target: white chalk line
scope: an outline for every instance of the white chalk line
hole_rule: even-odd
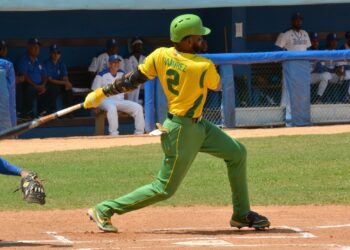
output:
[[[186,246],[205,246],[210,247],[208,246],[217,247],[230,247],[234,246],[234,244],[223,240],[202,240],[200,241],[185,241],[172,243],[172,244]]]
[[[324,229],[333,228],[337,228],[350,227],[350,224],[341,224],[337,225],[327,225],[321,226],[309,227],[311,228]]]
[[[245,247],[267,247],[265,248],[272,247],[305,247],[316,248],[314,247],[321,248],[330,248],[340,250],[346,250],[350,247],[337,244],[320,244],[304,243],[306,244],[301,243],[297,243],[293,244],[294,243],[290,243],[282,244],[284,243],[268,244],[233,244],[233,243],[229,246],[232,247],[242,248]]]
[[[294,236],[288,235],[255,235],[235,236],[220,236],[220,238],[225,239],[276,239],[309,238],[313,238],[318,237],[313,234],[296,227],[282,226],[277,226],[270,229],[287,229],[292,231],[296,233],[298,235],[292,235]],[[155,229],[150,231],[153,232],[158,232],[156,231],[163,232],[173,231],[200,230],[232,230],[232,227],[207,227],[205,228],[188,227],[184,228],[175,228]],[[192,240],[195,239],[217,239],[214,237],[199,237],[195,238],[187,238]],[[166,241],[171,241],[175,239],[173,238],[164,238],[164,237],[160,239],[155,239],[153,240]],[[145,241],[152,241],[152,239],[145,239],[147,240],[142,240]],[[270,230],[266,230],[267,233]],[[265,231],[261,231],[262,234]],[[259,233],[260,231],[256,232]],[[142,231],[145,232],[147,231]]]
[[[260,244],[233,244],[222,239],[277,239],[300,238],[315,238],[316,236],[297,227],[281,226],[277,226],[270,229],[288,229],[300,235],[293,236],[287,235],[275,235],[267,236],[269,235],[239,236],[230,236],[208,237],[188,237],[176,239],[172,238],[148,239],[138,240],[141,241],[148,242],[157,241],[168,241],[181,240],[181,242],[176,242],[171,244],[182,245],[187,244],[186,241],[190,244],[206,246],[223,246],[245,247],[284,246],[293,246],[298,247],[302,246],[309,247],[327,247],[336,248],[340,250],[350,250],[350,246],[344,246],[336,244]],[[39,243],[43,244],[48,243],[74,244],[95,243],[112,243],[116,240],[104,240],[72,241],[61,235],[58,235],[57,232],[45,232],[49,235],[56,239],[54,240],[29,240],[7,241],[0,241],[0,246],[5,245],[23,243]],[[202,230],[231,230],[231,227],[183,227],[181,228],[173,228],[153,229],[151,232],[162,231],[169,231]],[[329,225],[310,227],[307,228],[316,228],[320,229],[335,228],[350,227],[350,224],[344,224],[342,225]],[[132,247],[126,247],[128,248],[138,249],[150,248],[146,246],[136,246]],[[81,248],[81,250],[94,249],[100,249],[98,248]],[[144,230],[138,232],[149,232]],[[169,246],[170,249],[173,246]]]
[[[58,241],[64,244],[71,244],[69,245],[73,244],[73,241],[70,240],[61,235],[58,235],[57,232],[47,232],[45,233],[51,236],[57,240]]]

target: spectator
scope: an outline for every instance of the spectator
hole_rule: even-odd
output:
[[[323,68],[321,61],[313,60],[311,62],[310,60],[311,72],[311,84],[315,84],[321,82],[324,77],[323,75],[325,74]],[[310,32],[309,37],[310,35],[311,46],[308,50],[319,50],[319,37],[317,32]],[[320,85],[319,85],[316,96],[312,102],[319,103],[320,103],[320,96],[323,91]]]
[[[302,28],[303,21],[303,17],[301,13],[297,12],[292,15],[291,22],[292,28],[280,34],[276,40],[275,44],[278,48],[282,50],[293,51],[306,51],[311,45],[308,33],[304,30]],[[285,85],[285,81],[283,79],[282,83],[282,87],[281,106],[286,107],[288,111],[290,108],[290,96]],[[290,113],[289,111],[286,113]]]
[[[118,53],[117,39],[110,39],[106,41],[106,52],[105,52],[101,54],[96,57],[94,57],[88,69],[93,79],[99,72],[100,72],[105,69],[108,68],[108,60],[110,55],[113,55]],[[125,69],[125,64],[123,59],[119,56],[121,59],[120,65],[120,69],[124,71]]]
[[[343,62],[338,62],[331,60],[327,61],[324,61],[320,62],[320,66],[318,68],[319,73],[321,73],[320,80],[320,82],[316,99],[316,103],[323,103],[324,101],[324,94],[327,87],[329,83],[341,83],[344,79],[344,69]],[[337,37],[335,33],[329,33],[326,38],[326,50],[336,50],[338,45],[338,41]]]
[[[275,45],[281,49],[287,50],[290,51],[306,51],[311,45],[311,44],[308,33],[304,30],[302,30],[303,18],[302,14],[298,12],[294,14],[293,13],[291,20],[292,28],[280,34],[277,39],[275,43]]]
[[[38,58],[40,51],[41,44],[37,38],[32,38],[28,40],[27,53],[20,59],[18,68],[20,73],[24,75],[24,82],[17,85],[17,91],[23,92],[22,106],[20,111],[19,109],[20,114],[18,116],[19,118],[28,119],[32,119],[35,117],[33,109],[33,101],[37,99],[37,114],[41,115],[45,115],[47,113],[45,105],[47,96],[46,95],[46,87],[47,79],[46,74],[44,68],[42,64]]]
[[[310,32],[309,35],[310,40],[311,44],[311,47],[310,45],[309,50],[319,50],[319,37],[317,32]]]
[[[57,44],[50,45],[50,57],[44,62],[44,66],[48,79],[47,89],[49,90],[50,96],[48,99],[47,108],[48,106],[48,112],[52,113],[56,111],[56,100],[61,93],[64,107],[72,106],[73,103],[72,98],[72,83],[69,81],[68,76],[67,68],[65,64],[61,58],[61,50]],[[72,115],[70,113],[70,118]]]
[[[127,60],[126,58],[126,65],[125,69],[127,73],[136,70],[139,64],[143,63],[145,56],[142,54],[143,50],[143,43],[142,39],[138,37],[134,37],[131,42],[132,54]],[[141,86],[138,87],[138,88],[131,92],[127,94],[127,99],[138,103],[139,101],[139,95]]]
[[[124,100],[124,94],[119,94],[104,99],[98,107],[107,112],[107,117],[109,125],[109,131],[110,135],[115,136],[119,135],[118,126],[118,110],[122,111],[129,114],[134,118],[135,122],[135,134],[143,134],[144,132],[145,123],[143,113],[143,109],[141,105],[137,103],[128,100]],[[122,77],[125,73],[119,68],[122,60],[117,54],[109,56],[108,63],[109,66],[110,67],[100,72],[95,78],[92,85],[92,89],[95,90],[98,88],[105,86],[113,82],[117,79]]]

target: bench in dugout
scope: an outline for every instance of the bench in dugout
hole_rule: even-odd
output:
[[[251,74],[250,83],[248,82],[248,78],[245,76],[235,76],[236,96],[236,107],[248,107],[271,106],[278,106],[280,102],[281,94],[282,72],[282,67],[280,63],[260,63],[258,64],[251,64],[250,69]]]
[[[95,118],[95,135],[104,135],[105,133],[105,128],[107,120],[107,114],[106,112],[98,108],[94,110]],[[118,117],[119,123],[122,122],[126,122],[130,123],[134,121],[134,119],[128,114],[124,112],[120,111],[118,111]]]

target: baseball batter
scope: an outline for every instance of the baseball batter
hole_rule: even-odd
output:
[[[89,209],[88,213],[90,217],[98,226],[102,230],[106,232],[117,232],[117,228],[113,226],[110,219],[115,213],[119,215],[139,209],[169,198],[175,193],[185,176],[198,152],[204,152],[224,160],[227,166],[229,180],[232,192],[233,214],[230,223],[232,227],[251,227],[260,229],[271,226],[268,219],[250,210],[246,172],[246,150],[243,145],[209,122],[201,117],[208,89],[219,90],[221,86],[219,76],[212,61],[195,54],[202,50],[202,36],[210,34],[210,29],[203,26],[200,17],[190,14],[177,16],[170,24],[170,34],[174,47],[157,49],[148,56],[143,64],[139,65],[137,70],[126,75],[125,79],[117,80],[105,87],[97,89],[86,97],[84,104],[85,108],[96,107],[105,97],[123,92],[131,91],[147,80],[158,76],[168,100],[168,108],[169,112],[162,128],[161,143],[164,154],[164,158],[158,176],[153,182],[117,199],[106,200]]]

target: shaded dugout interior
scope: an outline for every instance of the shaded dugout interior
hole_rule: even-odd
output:
[[[127,39],[135,35],[148,38],[149,44],[145,45],[146,54],[169,39],[169,24],[174,17],[183,13],[194,13],[202,16],[204,24],[212,29],[212,33],[208,38],[210,52],[215,53],[225,52],[264,51],[273,50],[274,40],[278,33],[290,28],[290,16],[295,12],[300,11],[304,16],[304,29],[308,31],[316,31],[321,33],[321,39],[329,32],[336,32],[341,36],[345,31],[350,30],[350,22],[348,15],[350,8],[350,4],[329,4],[325,5],[281,6],[226,8],[218,8],[182,10],[122,10],[56,11],[30,12],[0,12],[1,25],[0,29],[1,33],[0,38],[8,41],[9,47],[8,58],[15,63],[21,55],[25,52],[26,40],[31,37],[37,37],[45,42],[39,58],[45,60],[48,56],[48,43],[52,41],[67,41],[66,45],[62,43],[62,51],[63,57],[68,67],[85,67],[89,65],[93,56],[104,50],[104,39],[112,37],[121,37],[120,54],[125,57],[129,54],[126,44]],[[243,23],[243,37],[235,37],[235,23]],[[86,43],[83,39],[90,39],[91,43]],[[339,44],[343,44],[344,40],[340,40]]]

